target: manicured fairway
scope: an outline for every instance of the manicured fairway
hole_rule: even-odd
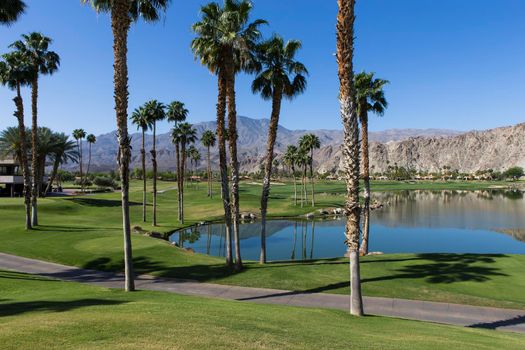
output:
[[[478,305],[517,308],[525,308],[525,278],[523,274],[525,255],[511,255],[434,254],[429,255],[398,254],[363,258],[362,271],[364,295],[452,302]],[[21,199],[0,198],[0,251],[13,254],[99,270],[122,271],[122,242],[119,193],[62,198],[49,198],[39,201],[41,226],[30,233],[23,230],[23,212]],[[224,267],[221,259],[198,254],[192,254],[171,246],[166,242],[134,234],[133,239],[135,267],[138,272],[170,277],[187,278],[225,284],[337,293],[348,293],[348,262],[344,259],[324,260],[302,263],[274,263],[263,266],[249,262],[244,271],[238,274]],[[220,217],[221,205],[220,198],[208,199],[205,194],[205,183],[197,187],[190,185],[186,191],[189,223]],[[179,225],[176,219],[176,192],[170,190],[159,194],[159,226],[155,230],[168,231]],[[272,215],[290,215],[313,210],[293,206],[291,200],[292,186],[275,186],[270,205]],[[319,207],[341,204],[343,198],[341,192],[345,190],[340,183],[322,183],[317,186]],[[243,209],[257,211],[260,185],[243,184],[241,189]],[[133,222],[149,230],[154,228],[140,223],[140,184],[134,181],[131,196],[133,201],[132,212]],[[171,188],[174,184],[164,182],[158,187],[162,190]]]
[[[429,323],[378,317],[355,318],[341,311],[263,305],[184,296],[158,292],[141,292],[129,293],[66,282],[55,281],[18,273],[0,271],[0,343],[2,349],[80,348],[85,349],[109,348],[114,349],[176,349],[180,348],[205,349],[249,348],[258,349],[458,349],[522,349],[525,339],[524,335],[487,330],[438,325]]]

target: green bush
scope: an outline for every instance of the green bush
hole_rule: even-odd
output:
[[[118,184],[112,178],[104,176],[97,176],[93,181],[94,184],[98,187],[108,188],[112,188],[114,189],[118,187]]]

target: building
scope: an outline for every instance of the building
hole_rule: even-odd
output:
[[[13,159],[0,159],[0,196],[12,196],[10,197],[21,196],[23,193],[23,178],[19,165],[17,161]]]
[[[17,160],[10,158],[0,158],[0,196],[19,197],[23,195],[23,181],[22,170]],[[42,191],[44,191],[47,185],[48,177],[44,176],[41,182],[42,187]]]

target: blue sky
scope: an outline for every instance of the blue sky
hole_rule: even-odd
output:
[[[355,67],[357,71],[364,69],[392,82],[386,91],[391,106],[383,118],[371,117],[371,130],[395,128],[445,128],[463,130],[482,129],[524,122],[525,115],[525,0],[360,0],[357,6]],[[42,77],[40,85],[39,116],[41,124],[66,133],[79,126],[91,133],[100,134],[115,129],[112,77],[112,38],[108,15],[97,14],[78,0],[26,0],[29,10],[16,25],[0,28],[0,52],[7,52],[7,46],[23,33],[40,31],[54,39],[52,47],[62,58],[61,70],[51,77]],[[189,47],[192,37],[191,26],[198,18],[199,6],[207,1],[191,0],[173,0],[165,19],[157,24],[140,23],[133,26],[129,36],[130,111],[147,100],[154,98],[167,102],[178,100],[185,102],[190,112],[190,123],[215,119],[216,79],[194,60]],[[308,90],[305,94],[282,106],[281,124],[291,129],[340,129],[337,98],[338,86],[335,57],[335,18],[337,9],[335,0],[255,0],[253,17],[267,19],[271,25],[265,29],[266,37],[274,33],[303,41],[303,48],[298,57],[310,70]],[[250,93],[251,76],[239,76],[237,87],[238,114],[258,118],[268,117],[271,104]],[[14,124],[12,92],[0,87],[0,129]],[[26,121],[29,121],[30,93],[25,89]],[[170,126],[165,122],[159,129],[166,132]]]

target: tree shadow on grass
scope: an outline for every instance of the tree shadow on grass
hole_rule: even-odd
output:
[[[21,280],[36,281],[57,282],[59,281],[57,280],[52,280],[36,275],[32,275],[15,272],[7,271],[1,271],[0,274],[0,280],[3,279],[10,279]],[[0,302],[2,301],[1,299]]]
[[[479,323],[471,325],[468,327],[475,328],[492,329],[496,329],[500,327],[505,327],[514,326],[525,325],[525,315],[520,315],[515,317],[503,320],[501,320],[493,322]]]
[[[115,305],[126,303],[125,301],[101,299],[77,299],[79,300],[63,301],[36,301],[22,302],[0,303],[0,317],[19,315],[28,312],[40,311],[63,312],[83,307]]]
[[[98,231],[104,231],[116,229],[115,227],[109,227],[87,226],[78,226],[56,225],[39,225],[39,226],[32,228],[36,231],[62,232],[75,232]]]
[[[489,281],[493,276],[509,276],[496,267],[489,265],[496,262],[495,258],[502,258],[507,256],[503,254],[493,254],[489,255],[473,254],[417,254],[418,259],[424,260],[430,262],[426,263],[404,266],[397,270],[398,274],[388,274],[388,275],[362,279],[362,283],[376,282],[381,281],[404,279],[423,279],[427,282],[436,284],[443,283],[447,284],[466,281],[483,282]],[[482,263],[485,265],[478,265]]]
[[[76,204],[85,206],[102,207],[120,207],[122,203],[121,200],[102,199],[98,198],[76,197],[72,198],[65,199]],[[135,206],[142,205],[142,203],[134,202],[129,201],[129,206]]]

